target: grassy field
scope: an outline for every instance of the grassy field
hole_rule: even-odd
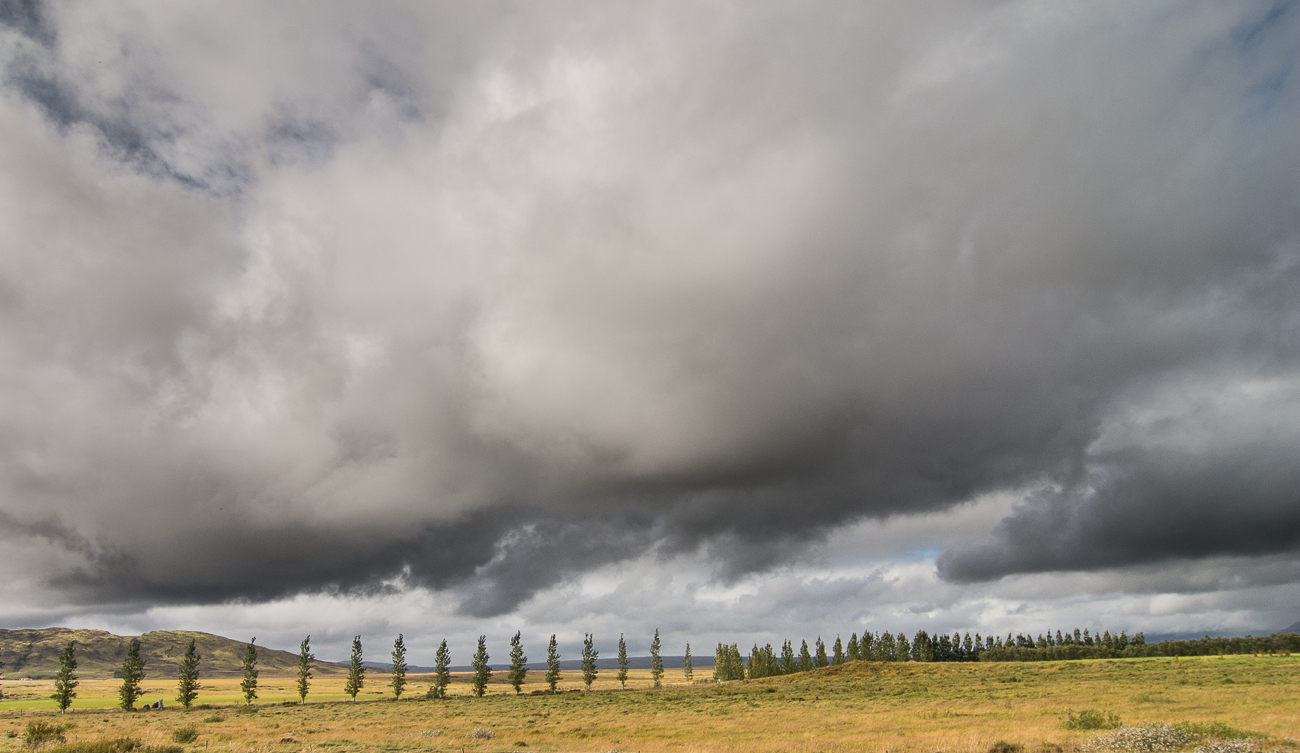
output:
[[[60,720],[51,715],[52,700],[32,698],[0,701],[0,751],[23,749],[22,730],[33,719],[66,723],[69,742],[128,735],[152,745],[170,745],[174,730],[193,725],[199,736],[185,750],[242,753],[344,753],[355,751],[772,751],[985,752],[998,741],[1021,745],[1027,753],[1074,749],[1096,732],[1064,730],[1060,722],[1069,711],[1090,708],[1118,714],[1127,726],[1145,721],[1216,723],[1262,737],[1261,750],[1300,750],[1300,657],[1225,657],[1025,663],[922,664],[857,662],[812,673],[747,682],[684,684],[680,671],[669,672],[665,689],[649,690],[648,671],[634,671],[627,691],[619,691],[612,672],[603,672],[595,693],[578,692],[578,673],[566,673],[561,693],[515,696],[499,672],[484,699],[469,697],[468,675],[458,676],[447,701],[381,700],[387,676],[371,669],[363,702],[341,701],[342,678],[317,680],[306,707],[280,705],[294,696],[292,677],[262,677],[262,696],[254,710],[220,705],[238,700],[238,677],[207,681],[199,702],[210,708],[128,714],[103,708],[114,704],[117,683],[109,680],[84,682],[73,712]],[[51,683],[4,683],[5,694],[49,695]],[[145,701],[174,697],[174,684],[151,677]],[[422,696],[428,677],[414,674],[408,696]],[[539,672],[531,673],[524,692],[543,689]],[[491,730],[490,740],[471,736],[475,729]]]

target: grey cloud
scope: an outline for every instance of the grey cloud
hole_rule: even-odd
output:
[[[1299,20],[1272,5],[1044,9],[1030,4],[910,5],[904,8],[572,4],[561,12],[524,5],[228,7],[201,13],[160,3],[105,19],[92,7],[6,3],[0,161],[9,195],[0,267],[3,513],[17,520],[51,510],[88,546],[78,565],[39,574],[78,601],[203,603],[416,585],[457,590],[465,615],[500,615],[607,562],[707,552],[723,582],[797,560],[854,520],[935,513],[992,493],[1027,496],[987,541],[954,545],[939,562],[943,576],[963,583],[1015,573],[1114,567],[1174,558],[1294,552],[1294,434],[1264,419],[1292,403],[1285,388],[1297,370],[1297,88],[1286,72]],[[1193,441],[1230,416],[1177,398],[1213,378],[1225,393],[1251,393],[1225,447]]]

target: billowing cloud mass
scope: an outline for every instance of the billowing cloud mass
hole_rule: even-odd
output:
[[[50,3],[3,0],[0,24],[0,538],[13,615],[447,593],[464,619],[528,614],[533,599],[597,577],[640,581],[689,561],[712,589],[750,584],[777,601],[790,568],[818,567],[845,531],[931,520],[911,556],[925,574],[910,613],[935,615],[944,594],[1051,573],[1062,582],[1097,577],[1140,593],[1197,591],[1161,579],[1228,565],[1246,581],[1219,590],[1300,583],[1300,200],[1300,6],[1288,3],[534,3]],[[861,583],[827,601],[887,600]],[[972,505],[997,517],[951,530]],[[898,555],[883,539],[860,560]]]

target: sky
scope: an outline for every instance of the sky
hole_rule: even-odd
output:
[[[322,658],[341,659],[357,633],[374,659],[402,632],[414,664],[429,664],[440,639],[465,658],[480,634],[499,657],[516,630],[535,660],[552,633],[571,657],[589,632],[608,656],[623,633],[637,656],[660,629],[666,654],[875,631],[1041,632],[1075,627],[1158,634],[1273,632],[1300,618],[1300,4],[1289,2],[473,2],[0,2],[0,626],[202,630],[290,650],[308,633]]]

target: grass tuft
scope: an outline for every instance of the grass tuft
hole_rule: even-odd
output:
[[[1105,712],[1095,709],[1085,709],[1077,713],[1067,710],[1067,716],[1061,721],[1061,727],[1070,730],[1118,729],[1121,725],[1120,717],[1115,712]]]

